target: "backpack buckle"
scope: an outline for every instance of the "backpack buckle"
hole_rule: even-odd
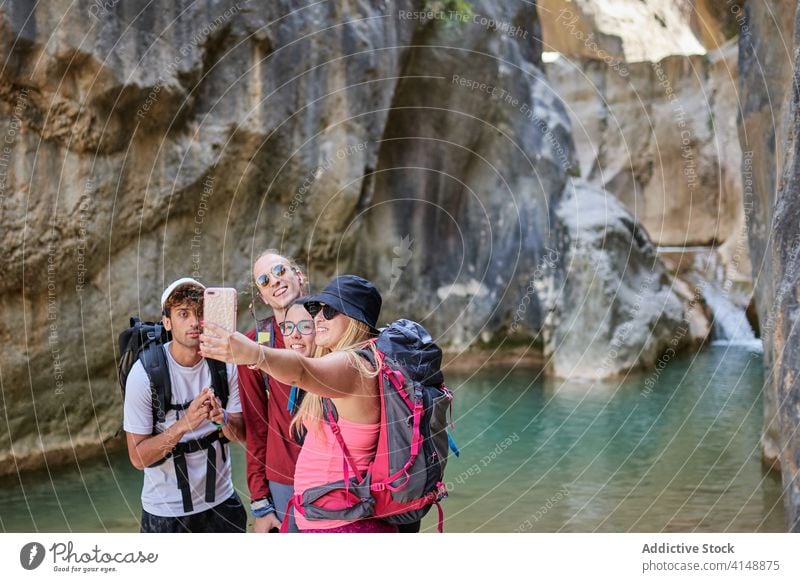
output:
[[[382,482],[377,482],[379,483],[374,483],[370,485],[370,490],[373,491],[384,491],[386,488],[386,484]]]

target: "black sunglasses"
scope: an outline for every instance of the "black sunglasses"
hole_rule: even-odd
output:
[[[278,326],[281,332],[285,336],[290,336],[296,328],[301,335],[308,335],[314,333],[314,324],[313,320],[300,320],[302,321],[294,322],[288,321],[280,323]]]
[[[325,320],[332,320],[339,312],[329,305],[318,302],[311,302],[306,304],[306,308],[310,315],[314,318],[321,310]]]
[[[270,276],[276,277],[281,277],[285,275],[287,271],[287,267],[282,264],[283,263],[278,263],[271,268],[268,273],[263,273],[257,276],[255,280],[255,284],[260,288],[267,287],[270,283]]]

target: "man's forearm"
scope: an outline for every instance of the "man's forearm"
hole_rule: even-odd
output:
[[[138,462],[133,464],[140,470],[164,458],[177,444],[186,432],[185,424],[179,421],[168,428],[163,432],[153,436],[144,439],[137,444],[134,451],[130,453],[130,457]]]

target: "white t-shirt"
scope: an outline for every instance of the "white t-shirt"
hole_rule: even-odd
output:
[[[217,468],[215,502],[205,502],[205,490],[207,459],[208,451],[203,449],[185,456],[194,509],[187,514],[184,510],[181,493],[178,488],[174,462],[171,458],[156,467],[144,469],[144,482],[142,492],[142,505],[144,510],[153,515],[164,517],[174,517],[202,512],[215,506],[231,497],[234,491],[231,475],[231,463],[229,451],[226,460],[222,462],[222,445],[215,441]],[[149,379],[140,361],[136,361],[127,379],[124,407],[124,431],[140,435],[153,435],[152,399]],[[204,359],[194,366],[186,367],[179,365],[172,356],[169,349],[170,343],[165,344],[172,389],[172,403],[177,404],[191,401],[206,387],[212,386],[210,369]],[[239,395],[237,367],[229,363],[226,367],[229,386],[229,394],[226,410],[230,413],[238,413],[242,411]],[[216,430],[209,420],[193,431],[188,432],[182,437],[181,442],[200,438]],[[165,422],[157,424],[157,431],[161,432],[176,422],[177,414],[175,410],[169,410],[166,415]],[[181,411],[182,418],[186,411]]]

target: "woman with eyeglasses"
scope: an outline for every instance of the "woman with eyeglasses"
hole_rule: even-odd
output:
[[[264,533],[280,528],[282,521],[287,520],[289,531],[297,531],[292,514],[284,515],[287,504],[293,493],[293,479],[300,446],[293,437],[290,424],[303,395],[292,383],[284,383],[258,369],[240,365],[238,371],[246,433],[246,450],[247,482],[251,500],[250,506],[256,533]],[[256,326],[246,334],[251,339],[276,349],[287,348],[307,356],[313,354],[313,330],[304,322],[311,319],[304,307],[292,305],[305,291],[306,280],[301,270],[294,260],[279,254],[277,250],[271,249],[259,254],[253,264],[252,277],[256,292],[251,310]],[[272,316],[262,320],[256,317],[255,308],[259,300],[272,309]],[[304,340],[311,342],[301,350]],[[300,334],[295,330],[295,323],[300,327]]]
[[[359,471],[364,472],[374,458],[380,425],[380,412],[378,372],[359,351],[365,348],[374,352],[374,343],[367,341],[376,335],[377,321],[382,301],[379,292],[368,280],[352,275],[343,275],[333,280],[320,294],[307,298],[305,305],[309,313],[314,316],[316,351],[318,358],[308,358],[296,352],[260,346],[240,333],[230,333],[217,326],[210,325],[211,335],[201,335],[201,352],[205,357],[253,365],[281,381],[299,387],[307,393],[291,425],[303,428],[306,432],[294,477],[295,495],[301,495],[305,490],[342,479],[343,452],[328,423],[323,421],[323,398],[331,399],[336,411],[342,438]],[[309,520],[298,514],[295,521],[302,532],[396,532],[396,527],[374,518],[354,521],[334,520]]]
[[[278,327],[284,339],[284,344],[287,349],[290,349],[304,356],[310,356],[314,355],[315,349],[315,329],[314,320],[305,307],[306,297],[301,297],[294,302],[287,310],[284,320],[279,323]]]

